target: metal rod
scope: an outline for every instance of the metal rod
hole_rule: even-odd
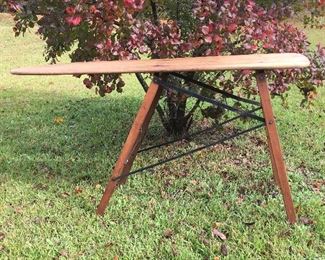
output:
[[[206,132],[208,132],[222,126],[238,119],[242,117],[243,116],[239,115],[235,117],[234,117],[223,122],[217,125],[195,132],[188,136],[190,138]],[[180,138],[173,140],[156,145],[150,146],[142,149],[137,152],[140,153],[165,146],[171,144],[175,143],[179,141],[181,141],[185,138]],[[261,109],[261,107],[259,107],[247,112],[253,113]]]
[[[216,92],[225,96],[229,98],[235,99],[235,100],[250,104],[260,106],[260,103],[256,101],[251,100],[237,96],[220,89],[218,89],[207,84],[196,80],[188,77],[179,73],[175,73],[170,73],[169,74],[174,76],[180,78],[197,85],[210,90],[214,92]]]
[[[194,153],[213,146],[217,144],[222,143],[229,140],[245,134],[252,131],[256,130],[266,125],[264,123],[245,130],[235,134],[229,136],[215,142],[213,142],[207,145],[203,146],[197,148],[179,155],[166,159],[150,165],[131,172],[127,174],[124,174],[120,176],[113,179],[113,181],[117,181],[118,180],[135,174],[158,166],[172,161],[180,158]]]
[[[245,114],[245,116],[255,119],[261,122],[265,122],[264,118],[247,112],[228,105],[216,100],[199,94],[184,88],[175,86],[168,83],[157,78],[155,78],[154,81],[155,82],[166,89],[172,89],[182,93],[184,93],[188,95],[196,98],[203,101],[213,104],[213,105],[222,107],[227,110],[238,113],[238,114],[243,115]]]

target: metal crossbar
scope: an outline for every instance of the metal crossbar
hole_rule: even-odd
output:
[[[114,178],[113,177],[113,181],[116,181],[135,174],[151,169],[163,164],[176,160],[185,156],[190,155],[194,153],[213,146],[227,141],[245,134],[258,129],[264,126],[265,126],[265,122],[264,124],[260,124],[251,128],[244,130],[226,137],[219,140],[197,148],[192,150],[164,160],[162,160],[158,162],[139,169],[138,169],[127,174],[123,174],[118,177]]]
[[[247,111],[241,110],[235,107],[229,105],[217,100],[199,94],[188,89],[186,89],[164,81],[158,77],[155,77],[154,81],[165,89],[169,90],[171,89],[185,94],[198,99],[209,103],[215,106],[219,106],[227,110],[237,113],[238,115],[214,126],[195,132],[188,137],[193,137],[198,135],[204,133],[208,132],[243,117],[249,117],[263,123],[245,130],[240,131],[229,136],[194,149],[160,161],[156,163],[143,167],[133,171],[126,174],[123,174],[118,177],[114,178],[113,181],[116,181],[135,174],[154,168],[158,166],[178,159],[183,157],[213,146],[217,144],[225,142],[237,137],[258,129],[259,128],[265,126],[265,122],[264,118],[259,116],[254,113],[261,109],[260,103],[258,102],[239,97],[222,90],[213,87],[206,84],[189,78],[181,74],[177,73],[172,73],[168,74],[182,79],[186,81],[197,85],[203,88],[208,89],[213,92],[221,94],[227,98],[229,98],[252,105],[258,106],[251,110]],[[136,153],[140,153],[171,144],[183,140],[183,138],[179,138],[174,140],[147,147],[140,150]]]
[[[221,94],[226,97],[229,98],[242,102],[254,105],[260,106],[260,103],[256,101],[252,100],[251,100],[234,95],[225,91],[211,86],[207,84],[196,80],[176,72],[174,73],[169,73],[169,74],[182,79],[188,82],[190,82],[197,85],[201,87],[212,91],[217,93]]]
[[[223,122],[213,126],[193,133],[188,136],[190,138],[198,135],[204,133],[211,131],[220,127],[226,124],[236,120],[242,117],[243,117],[243,115],[239,115],[227,120],[226,120]],[[165,146],[171,144],[178,142],[183,140],[185,138],[180,138],[173,140],[159,144],[147,147],[139,150],[138,153],[140,153]],[[247,112],[252,113],[253,113],[261,109],[261,107],[259,107]]]
[[[225,109],[230,111],[235,112],[242,116],[246,116],[252,118],[261,122],[265,122],[264,118],[248,112],[246,111],[241,110],[235,107],[231,106],[209,97],[203,96],[197,93],[187,89],[180,87],[177,86],[173,84],[168,83],[158,78],[154,78],[154,82],[158,84],[167,90],[172,89],[176,91],[196,98],[202,101],[203,101],[207,102],[216,106],[219,106]]]

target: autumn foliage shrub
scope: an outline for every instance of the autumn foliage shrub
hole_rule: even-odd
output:
[[[272,94],[283,96],[292,83],[298,87],[306,101],[315,98],[318,87],[322,86],[325,78],[325,49],[320,46],[314,51],[310,49],[310,44],[304,32],[293,25],[282,20],[293,12],[286,6],[273,5],[267,9],[252,0],[113,0],[92,1],[88,0],[29,0],[18,3],[11,1],[11,9],[15,11],[15,25],[14,30],[17,36],[25,33],[27,29],[37,24],[37,33],[46,42],[45,57],[47,61],[55,62],[62,55],[68,52],[72,61],[113,60],[138,59],[145,57],[154,58],[249,54],[256,53],[277,53],[288,52],[303,53],[311,59],[312,66],[307,69],[276,70],[268,73]],[[245,70],[225,73],[190,73],[190,77],[203,79],[216,87],[245,96],[253,96],[257,94],[254,84],[254,76],[252,71]],[[160,114],[165,126],[169,132],[183,133],[188,129],[195,109],[188,109],[187,97],[178,93],[167,93],[167,105]],[[120,75],[88,75],[84,82],[87,88],[95,88],[98,93],[103,96],[114,91],[122,92],[126,85]],[[323,5],[324,1],[320,0],[319,5]],[[141,80],[141,75],[137,77]]]

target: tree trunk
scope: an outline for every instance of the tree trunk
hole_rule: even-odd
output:
[[[173,135],[179,137],[188,135],[187,134],[190,126],[192,122],[192,116],[188,114],[187,116],[186,112],[187,98],[188,97],[183,94],[179,93],[168,93],[167,96],[167,106],[168,112],[167,110],[168,118],[168,128],[167,130],[169,135]]]
[[[195,105],[191,109],[189,112],[186,112],[188,96],[181,93],[176,92],[171,90],[166,92],[166,106],[161,106],[158,102],[156,109],[158,113],[160,120],[162,124],[166,130],[168,135],[172,135],[176,137],[183,137],[187,135],[189,129],[192,124],[193,119],[193,115],[197,108],[199,107],[200,101],[197,101]],[[148,86],[142,75],[140,73],[136,73],[136,77],[146,93],[148,90]],[[168,75],[165,79],[167,80]]]

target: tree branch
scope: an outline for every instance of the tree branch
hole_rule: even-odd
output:
[[[157,7],[156,3],[152,0],[150,0],[151,7],[152,11],[153,19],[154,24],[157,26],[159,25],[159,20],[158,16]]]

